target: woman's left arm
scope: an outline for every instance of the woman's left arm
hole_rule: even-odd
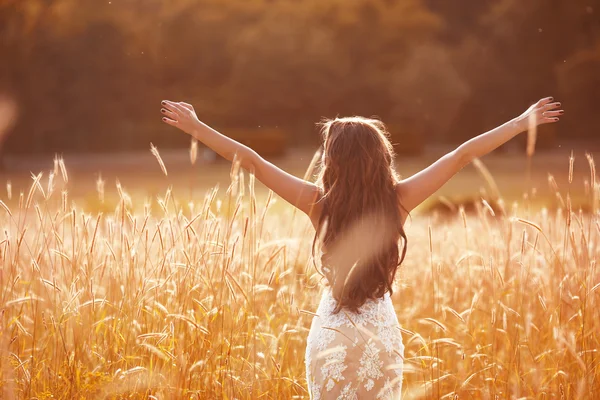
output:
[[[553,98],[549,97],[540,100],[527,109],[524,113],[500,126],[467,141],[451,152],[445,155],[428,167],[412,176],[398,183],[397,190],[402,200],[402,205],[409,211],[416,207],[433,194],[460,170],[474,159],[487,154],[527,129],[530,121],[535,121],[536,125],[558,122],[559,116],[563,115],[563,110],[559,110],[561,103],[553,102]]]
[[[241,167],[255,174],[256,178],[288,202],[307,214],[312,220],[315,216],[315,205],[319,197],[320,192],[317,186],[310,182],[306,181],[286,172],[264,159],[252,149],[220,133],[202,122],[197,118],[194,108],[189,104],[180,102],[162,101],[163,108],[161,111],[165,116],[162,121],[189,134],[229,161],[233,161],[236,154]]]

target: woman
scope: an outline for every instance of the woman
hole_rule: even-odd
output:
[[[527,109],[523,114],[488,132],[469,140],[425,169],[407,179],[399,180],[393,168],[393,151],[384,126],[380,121],[358,117],[329,120],[322,124],[323,142],[322,166],[317,183],[308,182],[287,173],[262,158],[253,150],[221,134],[198,120],[193,107],[187,103],[162,101],[163,121],[188,133],[228,160],[237,155],[243,168],[253,172],[258,179],[287,201],[308,215],[316,230],[313,251],[318,242],[321,250],[322,270],[328,284],[324,291],[308,336],[305,361],[308,387],[312,399],[399,398],[401,393],[404,350],[398,322],[390,297],[395,274],[406,253],[407,240],[402,226],[410,211],[430,196],[473,159],[485,155],[527,129],[532,121],[538,124],[557,122],[563,111],[552,98],[543,98]]]

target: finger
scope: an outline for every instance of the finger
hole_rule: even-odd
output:
[[[564,110],[558,110],[554,111],[547,111],[543,113],[542,112],[542,117],[546,118],[557,117],[558,117],[564,114]]]
[[[537,104],[539,105],[537,106],[544,106],[549,103],[553,101],[554,100],[553,97],[545,97],[547,98],[540,99]]]
[[[167,105],[168,104],[174,109],[177,114],[180,114],[186,111],[185,107],[181,106],[180,104],[175,102],[167,101]]]
[[[546,104],[546,105],[542,107],[544,111],[547,111],[555,109],[560,107],[561,105],[561,103],[559,102],[554,102],[552,103]]]
[[[162,104],[162,106],[170,112],[176,115],[177,115],[179,111],[177,107],[176,106],[170,102],[164,101],[160,104]]]
[[[187,107],[184,106],[180,103],[173,103],[171,102],[174,108],[176,108],[177,112],[176,113],[181,116],[189,115],[190,111]]]
[[[179,105],[176,103],[169,101],[165,101],[167,100],[161,102],[161,103],[163,106],[164,107],[176,114],[180,114],[183,112],[183,108]]]
[[[177,120],[177,115],[171,111],[167,110],[166,108],[162,108],[161,111],[164,115],[171,119],[176,120]]]
[[[170,119],[171,118],[163,117],[162,120],[169,125],[177,127],[178,125],[178,121]]]
[[[552,117],[548,118],[544,118],[539,122],[542,124],[554,123],[559,122],[560,119],[557,117]]]
[[[188,103],[182,102],[178,103],[183,106],[189,110],[194,111],[194,109],[193,105],[192,105]]]

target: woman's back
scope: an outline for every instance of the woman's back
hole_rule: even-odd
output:
[[[337,303],[332,294],[330,287],[324,287],[317,314],[313,319],[308,338],[305,358],[307,381],[311,399],[361,399],[365,398],[384,399],[399,399],[401,394],[404,351],[400,327],[389,293],[376,300],[369,299],[358,309],[359,313],[343,310],[338,313],[334,313]]]

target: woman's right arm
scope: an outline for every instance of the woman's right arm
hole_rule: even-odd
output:
[[[403,207],[409,211],[415,208],[434,193],[459,171],[474,159],[482,156],[492,151],[527,129],[531,118],[535,118],[537,125],[558,122],[559,116],[563,114],[564,110],[558,110],[561,104],[553,101],[553,98],[549,97],[540,100],[518,117],[494,129],[469,140],[453,151],[445,155],[427,168],[408,178],[398,183],[397,190],[401,198]]]
[[[290,174],[264,159],[254,150],[224,135],[200,121],[191,105],[186,103],[180,102],[163,101],[163,121],[189,134],[229,161],[239,160],[241,167],[255,174],[256,178],[285,200],[305,213],[313,220],[317,218],[319,210],[317,204],[320,194],[319,188],[312,183]]]

